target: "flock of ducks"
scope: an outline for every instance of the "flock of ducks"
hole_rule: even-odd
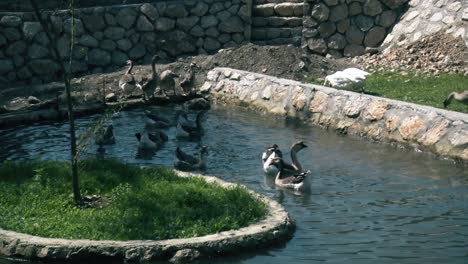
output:
[[[310,170],[304,171],[297,157],[298,152],[307,147],[301,140],[292,145],[290,149],[291,163],[284,160],[282,153],[277,144],[274,144],[268,147],[262,154],[262,159],[263,169],[267,176],[275,175],[275,185],[282,188],[289,189],[300,192],[307,192],[310,187],[310,177],[308,177]]]
[[[145,110],[145,127],[144,132],[139,132],[135,134],[137,141],[137,158],[151,158],[169,139],[167,134],[162,130],[176,126],[176,139],[180,141],[200,141],[203,134],[202,123],[202,119],[206,111],[201,111],[197,113],[195,120],[189,119],[186,111],[182,110],[176,111],[175,120],[172,121],[153,112]],[[175,151],[175,155],[174,168],[184,171],[202,170],[206,169],[206,159],[207,147],[199,143],[199,152],[197,157],[191,155],[186,153],[178,146]],[[111,145],[116,143],[112,124],[97,130],[95,134],[95,142],[99,147],[97,152],[102,153],[103,145]]]
[[[149,101],[155,98],[173,98],[179,96],[186,96],[193,95],[193,91],[195,75],[196,64],[192,62],[188,67],[185,74],[182,77],[170,70],[165,70],[159,74],[156,69],[156,63],[161,58],[157,55],[152,56],[152,73],[148,76],[143,76],[140,81],[134,76],[132,72],[134,65],[132,60],[127,60],[128,69],[122,76],[119,81],[119,87],[123,97],[128,98],[140,97],[141,95],[145,101]],[[176,79],[179,79],[179,84],[180,88],[176,85]]]

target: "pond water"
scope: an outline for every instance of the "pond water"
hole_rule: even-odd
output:
[[[293,238],[285,244],[266,249],[254,249],[242,255],[205,260],[200,263],[383,263],[468,263],[468,170],[449,161],[436,160],[428,155],[342,136],[318,128],[292,122],[281,121],[238,109],[220,108],[207,112],[204,124],[206,132],[202,142],[209,147],[207,175],[215,175],[227,181],[241,183],[280,202],[296,222],[297,228]],[[0,130],[0,160],[9,159],[17,160],[26,158],[67,159],[69,155],[66,123],[35,125],[9,130]],[[287,191],[275,189],[273,182],[264,176],[261,167],[261,153],[268,144],[277,143],[287,155],[289,147],[296,140],[304,140],[309,147],[298,154],[304,168],[312,171],[311,194],[297,195]],[[136,163],[172,166],[175,146],[180,145],[186,152],[195,153],[197,144],[193,142],[179,142],[174,139],[174,128],[167,130],[170,140],[151,160],[135,159],[137,145],[134,134],[143,129],[145,116],[141,109],[120,113],[112,119],[117,144],[106,149],[106,154],[130,163]],[[96,117],[78,119],[78,126],[81,130],[89,125]],[[169,108],[161,108],[161,114],[170,116],[173,110]],[[97,147],[92,144],[87,151],[89,155],[95,155]],[[0,264],[14,264],[13,260],[0,259]]]

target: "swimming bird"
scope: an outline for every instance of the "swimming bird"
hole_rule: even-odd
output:
[[[179,170],[185,171],[202,170],[206,169],[206,162],[205,155],[207,152],[207,147],[205,146],[200,146],[199,154],[197,158],[186,153],[181,150],[178,146],[175,151],[176,158],[174,163],[174,167]]]
[[[194,69],[196,66],[196,64],[192,62],[190,64],[188,69],[184,76],[184,78],[180,81],[180,85],[183,91],[185,96],[191,94],[193,85],[194,85]]]
[[[184,114],[182,113],[179,117],[177,121],[176,130],[176,138],[178,139],[182,139],[199,140],[204,133],[201,123],[203,116],[206,111],[201,111],[197,113],[196,119],[194,124],[188,120]]]
[[[151,129],[156,128],[166,128],[170,127],[172,122],[168,119],[159,115],[156,114],[148,110],[143,111],[148,118],[148,119],[146,122],[146,127]]]
[[[450,93],[447,98],[443,101],[444,108],[447,108],[448,106],[451,102],[454,99],[466,105],[468,105],[468,90],[466,90],[464,91],[459,93],[455,92]]]
[[[153,135],[150,136],[149,133],[145,132],[146,133],[136,133],[135,135],[138,140],[138,150],[141,151],[155,151],[159,149],[161,145],[162,141],[157,140],[158,138],[157,136]]]
[[[115,138],[113,134],[113,127],[112,125],[108,125],[105,129],[101,127],[96,131],[95,136],[95,143],[101,147],[104,145],[108,145],[115,144]]]
[[[271,166],[271,162],[272,158],[277,157],[283,157],[282,153],[277,144],[274,144],[270,146],[263,152],[262,157],[262,161],[263,169],[266,174],[270,174],[272,175],[277,173],[277,167],[272,165]]]
[[[309,169],[307,172],[299,172],[292,175],[285,174],[284,169],[284,163],[282,158],[276,157],[272,159],[272,164],[278,168],[278,172],[275,178],[275,185],[282,188],[291,189],[295,191],[302,192],[307,192],[310,188],[310,177],[307,176],[311,173]]]
[[[150,77],[145,80],[143,80],[142,87],[144,99],[147,100],[151,99],[153,97],[158,85],[159,79],[158,75],[156,71],[156,65],[155,67],[156,62],[159,57],[158,55],[154,55],[152,58],[152,65],[151,63],[152,69],[152,73]]]
[[[293,174],[298,173],[302,171],[302,166],[299,161],[297,157],[297,153],[308,146],[302,141],[298,141],[293,144],[290,149],[291,164],[283,160],[283,166],[284,174]],[[277,145],[273,144],[270,150],[272,154],[268,156],[269,150],[268,148],[261,157],[263,161],[263,157],[267,156],[267,158],[263,164],[264,171],[268,174],[272,174],[277,172],[277,168],[271,166],[271,162],[273,158],[278,157],[282,158],[282,154]]]
[[[168,90],[172,90],[173,92],[173,96],[176,96],[175,79],[179,77],[180,76],[170,70],[166,70],[161,73],[160,78],[159,84],[162,91],[165,94]]]
[[[131,72],[133,68],[133,61],[131,60],[127,60],[127,65],[129,65],[129,67],[125,74],[120,78],[119,82],[119,86],[123,93],[126,97],[130,97],[136,88],[142,89],[141,88],[141,84],[136,82],[135,78]]]

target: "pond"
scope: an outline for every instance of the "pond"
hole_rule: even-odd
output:
[[[280,202],[288,211],[297,224],[297,229],[292,239],[285,244],[266,249],[255,249],[242,255],[212,259],[201,263],[373,263],[468,263],[468,170],[449,161],[438,160],[426,154],[342,136],[314,127],[291,121],[278,120],[236,108],[217,108],[206,113],[204,124],[207,133],[202,139],[208,150],[206,175],[215,175],[227,181],[241,183]],[[0,160],[40,158],[58,160],[69,159],[67,124],[57,123],[44,125],[35,125],[7,130],[0,130]],[[170,139],[150,160],[135,159],[137,146],[134,134],[144,127],[145,115],[141,109],[118,113],[112,120],[117,144],[106,149],[106,154],[130,163],[172,166],[175,147],[179,145],[187,152],[195,154],[197,145],[193,142],[179,142],[174,138],[175,128],[167,129]],[[265,147],[276,142],[288,156],[289,145],[298,140],[304,140],[309,147],[297,154],[304,168],[312,170],[311,193],[301,195],[276,189],[271,179],[265,178],[261,166],[261,154]],[[97,116],[77,119],[79,129],[89,126]],[[162,115],[172,116],[173,108],[160,108]],[[87,155],[95,155],[97,147],[91,144]],[[0,259],[0,264],[14,264],[13,260]]]

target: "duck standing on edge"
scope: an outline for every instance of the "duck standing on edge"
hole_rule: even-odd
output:
[[[160,87],[163,94],[166,94],[168,90],[172,90],[173,92],[173,94],[174,98],[177,94],[176,91],[175,82],[175,78],[179,78],[179,75],[170,70],[166,70],[162,72],[160,76]]]
[[[151,63],[152,69],[152,73],[150,77],[146,80],[143,80],[142,88],[143,92],[143,99],[145,100],[149,100],[154,97],[154,94],[156,90],[158,85],[159,79],[158,75],[156,71],[156,62],[159,57],[158,55],[154,55],[152,58],[152,65]]]
[[[290,189],[299,192],[308,192],[310,189],[310,178],[308,175],[311,173],[309,169],[307,172],[300,172],[289,176],[285,175],[284,170],[284,163],[282,158],[276,157],[272,159],[272,164],[278,168],[278,172],[275,178],[275,185],[281,188]]]
[[[444,108],[447,108],[448,106],[451,102],[454,99],[466,105],[468,105],[468,90],[466,90],[464,91],[459,93],[455,92],[450,93],[447,98],[443,101]]]
[[[207,152],[207,147],[205,146],[200,146],[199,154],[198,158],[196,158],[190,155],[183,152],[180,148],[181,147],[177,147],[175,151],[176,158],[174,163],[174,167],[179,170],[184,171],[202,170],[206,169],[206,162],[205,155]]]
[[[196,66],[196,64],[192,62],[193,63],[190,63],[189,67],[184,77],[180,82],[180,85],[182,89],[184,94],[182,95],[187,96],[192,94],[192,90],[194,83],[194,69]]]
[[[125,97],[130,97],[136,88],[142,89],[141,88],[141,84],[136,82],[135,78],[131,72],[133,68],[134,65],[132,60],[127,60],[127,65],[129,65],[129,67],[125,74],[120,78],[119,82],[119,86],[123,93]]]

